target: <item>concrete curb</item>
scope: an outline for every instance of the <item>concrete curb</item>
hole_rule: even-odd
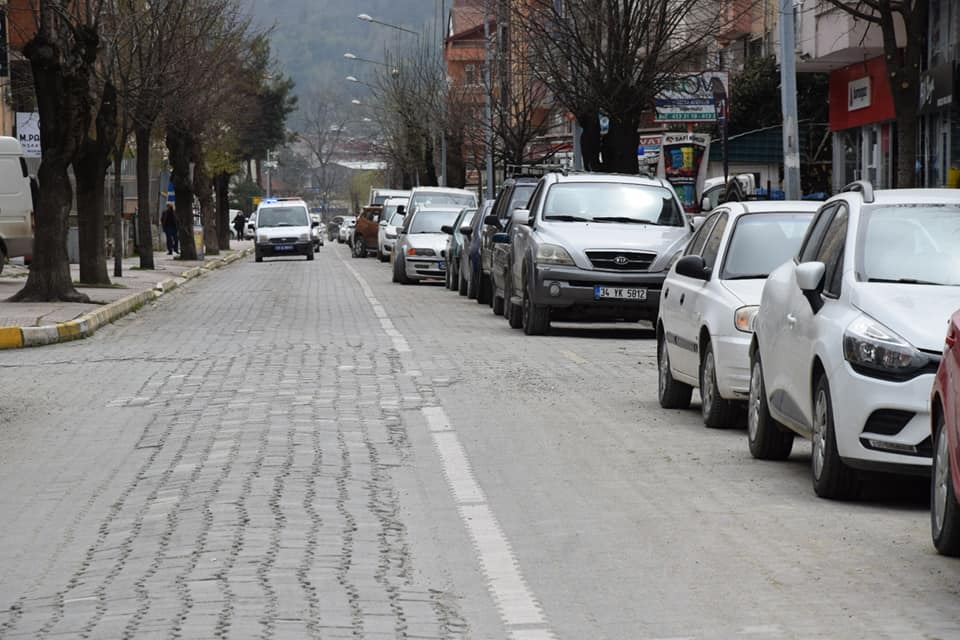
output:
[[[48,345],[89,337],[99,329],[128,314],[136,311],[146,304],[179,287],[182,283],[242,259],[254,252],[248,248],[216,260],[207,265],[192,268],[185,271],[177,277],[161,281],[155,284],[153,288],[129,295],[68,322],[34,327],[0,327],[0,350]]]

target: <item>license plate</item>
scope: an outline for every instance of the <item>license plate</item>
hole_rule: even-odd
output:
[[[597,285],[595,288],[595,299],[617,299],[635,301],[645,301],[647,298],[647,290],[643,288],[617,287],[606,287]]]
[[[291,251],[295,248],[291,245],[276,245],[275,248],[276,251]]]

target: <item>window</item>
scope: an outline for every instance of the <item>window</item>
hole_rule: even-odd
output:
[[[848,212],[846,206],[839,206],[824,234],[821,246],[815,257],[815,261],[823,262],[826,268],[824,281],[827,285],[825,292],[834,296],[839,296],[842,271],[844,249],[846,241],[848,222]]]
[[[708,217],[696,232],[689,242],[685,251],[684,255],[696,255],[701,252],[712,227],[716,221],[721,212],[718,212]]]
[[[805,238],[798,256],[798,262],[807,262],[815,260],[822,240],[828,226],[839,205],[832,205],[821,210],[810,227]]]
[[[544,182],[539,182],[536,187],[529,200],[528,205],[532,215],[535,215],[542,199],[542,195],[544,190]]]
[[[724,212],[719,214],[718,220],[711,231],[703,248],[703,258],[706,266],[712,269],[714,266],[718,255],[719,249],[729,218],[728,213]]]
[[[469,86],[477,84],[476,79],[476,66],[473,64],[466,64],[465,67],[465,84]]]

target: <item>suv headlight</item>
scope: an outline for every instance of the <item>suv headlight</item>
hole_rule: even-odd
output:
[[[759,306],[753,305],[739,308],[735,311],[735,319],[734,317],[735,328],[739,331],[747,333],[753,333],[755,320],[759,310]]]
[[[575,264],[569,253],[562,247],[558,245],[548,244],[543,244],[538,246],[536,254],[536,264],[542,264],[563,265],[574,266]]]
[[[394,227],[388,227],[385,231],[385,237],[388,239],[396,239],[397,235],[396,228]]]
[[[406,251],[408,256],[435,256],[436,254],[434,250],[429,248],[410,248]]]
[[[300,241],[309,241],[310,239],[310,234],[306,233],[302,233],[304,234],[300,234]]]
[[[269,243],[269,237],[264,235],[259,235],[257,238],[257,242],[261,244],[264,244]]]
[[[849,325],[845,331],[843,339],[843,349],[846,360],[860,373],[877,377],[890,376],[898,377],[908,375],[921,369],[929,363],[930,359],[893,331],[880,323],[866,316],[861,316]]]

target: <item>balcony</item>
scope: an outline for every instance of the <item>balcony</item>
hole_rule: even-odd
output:
[[[817,12],[805,11],[794,13],[798,21],[795,26],[797,34],[797,72],[828,72],[884,54],[882,34],[879,26],[856,18],[841,10],[823,3]],[[905,42],[905,34],[901,20],[896,21],[897,41],[902,47]]]
[[[717,39],[724,41],[732,41],[750,34],[753,29],[757,3],[753,0],[722,0],[720,7],[720,24]]]

